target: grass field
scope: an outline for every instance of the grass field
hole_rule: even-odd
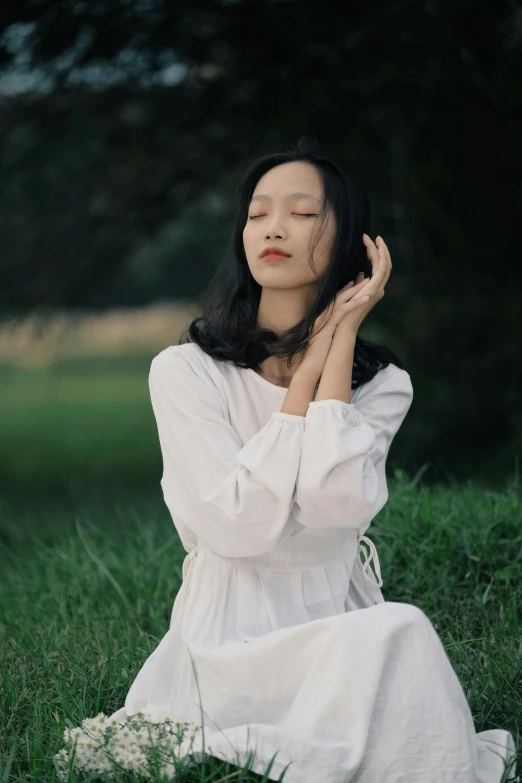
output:
[[[2,494],[0,503],[1,595],[0,782],[56,780],[51,757],[62,747],[63,727],[79,725],[83,718],[118,710],[141,665],[167,631],[174,599],[181,582],[181,566],[184,554],[163,501],[159,484],[161,461],[146,379],[151,353],[119,358],[70,359],[46,368],[4,366],[0,376],[3,415],[0,424]],[[471,707],[477,731],[500,727],[511,731],[519,748],[522,718],[522,538],[520,486],[517,476],[496,493],[477,486],[428,487],[398,470],[389,476],[390,498],[368,532],[379,550],[386,600],[417,604],[431,619],[460,678]],[[224,763],[213,771],[202,766],[186,772],[185,781],[260,780]]]
[[[0,483],[22,496],[34,492],[49,495],[116,483],[133,486],[153,487],[158,479],[161,464],[156,427],[150,403],[148,384],[148,373],[152,355],[120,356],[117,361],[110,357],[71,359],[44,368],[3,366],[0,370],[0,391],[2,398],[2,419],[0,423]]]

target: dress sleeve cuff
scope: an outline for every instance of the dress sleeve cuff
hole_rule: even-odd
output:
[[[309,410],[318,407],[338,407],[343,413],[346,416],[349,423],[355,425],[364,421],[364,417],[360,410],[357,409],[353,403],[347,403],[341,400],[331,398],[333,399],[315,400],[309,403]]]
[[[293,414],[277,411],[272,414],[272,417],[280,419],[284,421],[285,420],[291,421],[294,420],[300,421],[304,421],[306,417],[303,415],[299,415]]]

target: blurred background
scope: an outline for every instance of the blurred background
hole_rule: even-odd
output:
[[[235,210],[235,191],[244,168],[258,155],[285,148],[306,132],[333,146],[360,175],[372,203],[372,238],[381,233],[391,250],[393,269],[385,296],[361,327],[360,335],[391,347],[399,356],[413,379],[414,402],[390,453],[388,465],[430,483],[472,479],[494,489],[518,478],[522,436],[521,281],[519,220],[522,203],[521,85],[522,6],[514,1],[436,2],[313,3],[306,0],[196,0],[172,2],[165,0],[21,0],[3,3],[0,13],[0,307],[0,491],[21,504],[54,497],[76,501],[93,493],[160,493],[161,457],[146,379],[153,355],[177,340],[199,310],[200,300],[223,254]]]

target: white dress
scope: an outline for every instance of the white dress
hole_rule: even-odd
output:
[[[310,402],[306,417],[279,412],[288,389],[272,384],[253,371],[212,359],[193,342],[164,349],[152,362],[149,381],[163,458],[163,495],[187,555],[183,565],[183,583],[175,599],[168,632],[137,674],[122,708],[111,716],[121,720],[141,710],[157,723],[167,717],[204,724],[204,752],[241,767],[252,750],[256,752],[252,770],[262,775],[275,753],[270,779],[276,781],[286,766],[286,783],[500,783],[506,762],[515,752],[512,734],[500,728],[475,734],[472,716],[460,682],[428,617],[412,604],[383,601],[378,555],[365,531],[388,498],[385,465],[389,447],[411,404],[413,393],[409,373],[391,364],[353,392],[351,404],[333,399]]]

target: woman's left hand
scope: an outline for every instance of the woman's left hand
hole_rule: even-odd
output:
[[[337,334],[356,336],[361,323],[369,312],[384,295],[385,287],[391,273],[392,265],[389,251],[383,239],[378,236],[375,244],[368,235],[363,234],[363,241],[367,248],[367,253],[372,265],[372,272],[371,276],[358,293],[353,297],[352,302],[366,296],[370,297],[366,302],[348,313],[340,320],[334,333],[334,341]],[[364,277],[364,273],[360,272],[350,286],[360,283]]]

